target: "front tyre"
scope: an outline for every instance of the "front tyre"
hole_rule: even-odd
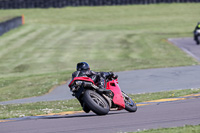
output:
[[[129,111],[130,112],[136,112],[137,111],[137,107],[135,102],[126,94],[122,91],[122,94],[124,98],[125,106],[125,110]]]
[[[198,46],[200,43],[200,35],[198,35],[197,38],[196,42]]]
[[[105,115],[109,112],[110,108],[106,100],[100,95],[94,91],[90,90],[86,90],[83,96],[83,100],[84,102],[89,108],[90,109],[95,113],[98,115]]]

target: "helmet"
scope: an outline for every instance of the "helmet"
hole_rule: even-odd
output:
[[[79,62],[81,63],[77,63],[77,71],[86,70],[90,70],[89,64],[85,62]]]

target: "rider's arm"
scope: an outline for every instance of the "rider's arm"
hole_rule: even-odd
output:
[[[114,73],[112,72],[100,72],[102,77],[105,78],[113,77],[114,75]]]
[[[79,76],[80,71],[74,71],[76,72],[72,73],[72,79],[74,79],[74,78]]]

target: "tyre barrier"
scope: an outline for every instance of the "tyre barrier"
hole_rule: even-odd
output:
[[[0,36],[9,31],[12,29],[13,29],[20,26],[20,25],[24,24],[24,16],[22,15],[23,16],[16,17],[5,21],[0,23]]]
[[[192,3],[200,2],[200,0],[0,0],[0,9],[11,9],[30,8],[60,8],[68,6],[98,6],[117,5],[124,5],[141,4],[149,4],[168,3],[183,3],[194,2]]]

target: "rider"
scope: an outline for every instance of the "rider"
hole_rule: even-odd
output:
[[[199,21],[196,27],[195,26],[194,35],[194,39],[195,41],[198,40],[197,36],[198,38],[196,31],[200,29],[200,23]],[[199,45],[199,42],[198,43]]]
[[[84,62],[79,62],[81,63],[77,63],[77,71],[75,71],[72,75],[72,79],[76,77],[90,77],[99,88],[106,91],[106,87],[105,89],[106,85],[105,85],[106,83],[106,79],[110,77],[114,77],[114,76],[113,72],[95,72],[91,70],[90,71],[90,67],[88,63]]]

